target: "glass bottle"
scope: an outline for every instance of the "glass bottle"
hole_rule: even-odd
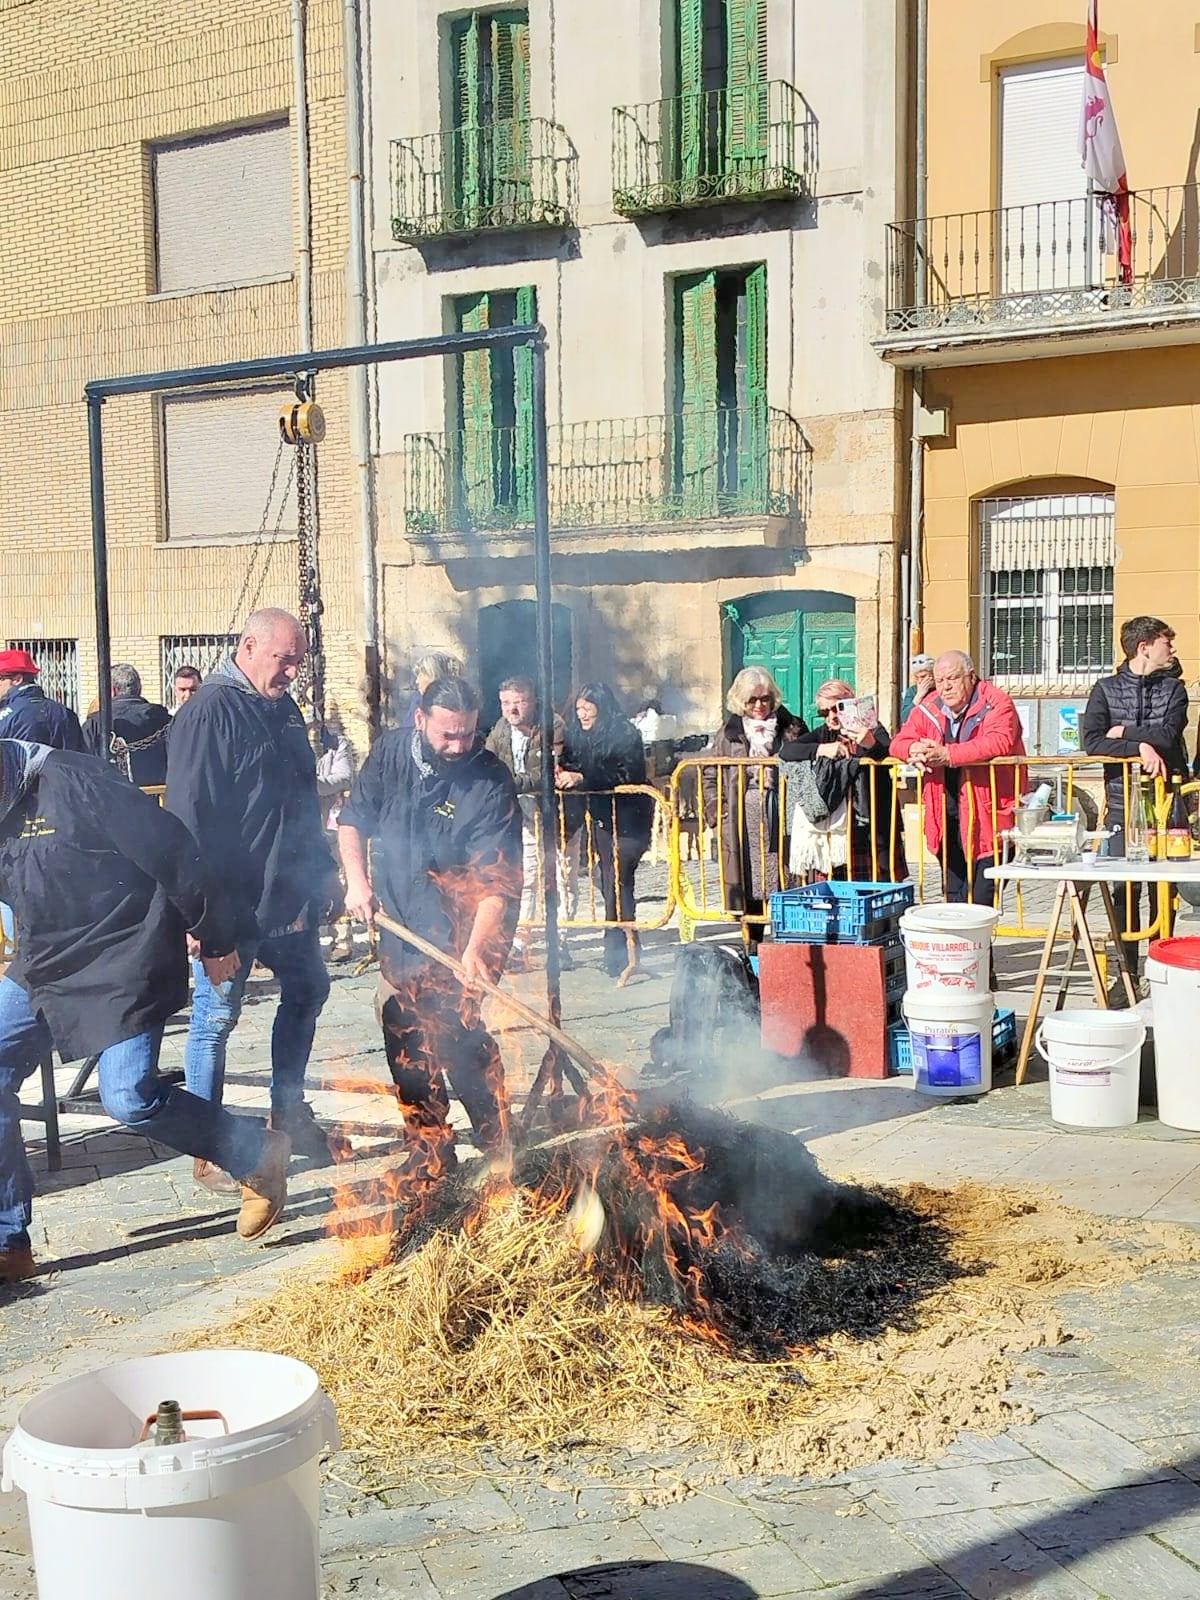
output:
[[[1191,853],[1191,838],[1188,814],[1182,791],[1182,779],[1177,774],[1172,780],[1170,804],[1166,822],[1166,858],[1170,860],[1189,860]]]
[[[1134,764],[1130,774],[1128,796],[1128,814],[1125,820],[1125,859],[1133,864],[1145,864],[1150,858],[1150,841],[1153,835],[1153,822],[1145,791],[1140,765]]]
[[[160,1403],[156,1413],[153,1434],[153,1442],[154,1446],[179,1444],[185,1441],[180,1402],[172,1400],[167,1400]]]

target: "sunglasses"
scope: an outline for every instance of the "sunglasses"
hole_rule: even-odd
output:
[[[746,701],[747,705],[762,705],[773,706],[775,702],[773,695],[768,694],[748,695]]]

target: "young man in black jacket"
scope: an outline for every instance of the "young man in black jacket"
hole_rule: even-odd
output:
[[[228,979],[236,967],[233,923],[223,894],[213,893],[187,829],[106,764],[92,757],[23,741],[0,739],[0,886],[18,913],[19,952],[0,985],[0,1282],[27,1278],[35,1272],[29,1234],[34,1186],[20,1133],[19,1087],[54,1047],[65,1062],[98,1054],[100,1099],[109,1115],[164,1145],[221,1165],[241,1179],[243,1203],[237,1231],[247,1238],[259,1237],[277,1219],[284,1204],[290,1142],[255,1119],[233,1116],[159,1077],[156,1068],[165,1022],[188,1001],[186,930],[197,942],[204,968],[215,982]]]
[[[181,819],[197,841],[205,867],[227,885],[238,914],[239,971],[226,983],[212,984],[199,961],[194,962],[195,996],[185,1061],[188,1089],[218,1103],[223,1093],[227,1043],[240,1014],[247,979],[256,958],[275,974],[281,991],[272,1032],[271,1126],[287,1133],[297,1151],[327,1159],[332,1147],[303,1098],[304,1079],[319,1014],[329,994],[329,981],[319,947],[318,930],[340,895],[334,862],[323,833],[314,758],[301,712],[289,693],[308,648],[304,629],[292,614],[270,607],[248,618],[234,657],[211,675],[174,717],[168,745],[167,808]],[[227,1185],[224,1175],[198,1162],[196,1181],[219,1190]]]
[[[1160,618],[1140,615],[1127,621],[1120,630],[1120,643],[1125,659],[1114,675],[1098,680],[1091,693],[1083,721],[1082,742],[1087,755],[1135,758],[1148,778],[1168,778],[1188,771],[1184,738],[1188,714],[1188,693],[1178,674],[1174,630]],[[1113,765],[1106,776],[1106,826],[1113,830],[1109,854],[1121,856],[1125,849],[1125,790],[1128,768]],[[1122,930],[1139,927],[1140,887],[1116,896],[1117,919]],[[1132,975],[1137,976],[1139,943],[1125,942],[1122,949]],[[1110,995],[1115,1004],[1123,1004],[1123,985],[1118,979]]]
[[[399,921],[460,962],[469,977],[499,978],[510,948],[522,893],[521,815],[512,774],[477,738],[479,700],[472,686],[459,677],[431,682],[420,698],[414,729],[389,732],[377,740],[339,817],[339,843],[346,876],[348,913],[370,924],[378,901]],[[406,1126],[440,1169],[454,1157],[445,1076],[468,1112],[480,1149],[495,1152],[505,1141],[501,1061],[496,1043],[480,1025],[478,1001],[450,974],[383,929],[379,949],[384,1043]],[[372,836],[380,842],[374,860],[374,891],[367,875],[367,843]]]

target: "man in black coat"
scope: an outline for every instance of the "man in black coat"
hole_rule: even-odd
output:
[[[469,980],[500,977],[511,945],[522,891],[521,817],[512,775],[477,737],[479,698],[463,678],[442,678],[431,683],[422,694],[413,729],[388,732],[376,742],[339,817],[339,842],[347,883],[348,912],[371,924],[377,902],[394,918],[461,962]],[[380,937],[381,1009],[386,1053],[408,1130],[439,1166],[454,1159],[446,1076],[469,1116],[480,1148],[489,1153],[503,1147],[506,1137],[502,1066],[495,1040],[479,1025],[478,1002],[454,977],[384,929]],[[367,843],[379,840],[374,860],[375,894],[367,874]]]
[[[35,1270],[29,1234],[34,1186],[20,1134],[19,1086],[55,1047],[65,1062],[98,1054],[100,1099],[109,1115],[160,1143],[221,1165],[241,1179],[243,1200],[237,1231],[247,1238],[257,1238],[278,1219],[285,1200],[289,1141],[254,1119],[235,1117],[157,1076],[164,1022],[187,1002],[188,981],[185,933],[189,930],[214,981],[226,980],[236,968],[233,925],[223,896],[212,894],[194,843],[181,823],[96,758],[22,741],[0,739],[0,885],[17,912],[20,950],[0,985],[0,1282],[30,1277]]]
[[[45,744],[56,749],[79,751],[84,748],[82,731],[77,717],[70,708],[46,696],[36,681],[40,669],[30,653],[23,649],[13,648],[0,651],[0,738],[21,739]]]
[[[301,712],[289,693],[308,649],[304,629],[292,614],[271,607],[254,613],[246,622],[235,656],[210,676],[174,717],[169,742],[166,805],[193,833],[207,870],[227,886],[238,913],[238,972],[226,983],[212,984],[199,961],[194,962],[195,995],[185,1063],[188,1088],[216,1103],[222,1098],[228,1040],[240,1015],[246,981],[256,958],[276,975],[281,991],[272,1033],[271,1126],[287,1133],[298,1151],[327,1160],[332,1148],[303,1098],[304,1079],[319,1014],[329,994],[329,981],[319,947],[318,930],[341,895],[332,854],[323,836],[314,757]],[[196,1180],[218,1190],[228,1181],[204,1163],[197,1163]]]
[[[1120,630],[1120,643],[1125,659],[1114,675],[1099,679],[1091,692],[1083,720],[1082,741],[1086,754],[1137,759],[1149,779],[1187,773],[1187,758],[1184,738],[1188,714],[1188,694],[1178,672],[1173,629],[1159,617],[1139,616],[1128,620]],[[1109,854],[1123,857],[1125,849],[1125,789],[1129,769],[1114,765],[1106,775],[1106,825],[1113,830]],[[1132,928],[1138,928],[1141,889],[1137,886],[1116,896],[1117,923],[1125,932],[1128,912],[1132,909]],[[1128,968],[1136,977],[1139,945],[1133,941],[1122,943]],[[1118,980],[1110,992],[1110,1003],[1125,1004],[1123,984]]]
[[[167,769],[167,738],[171,725],[171,715],[164,706],[149,701],[143,696],[140,675],[130,663],[120,663],[113,666],[111,672],[113,751],[116,762],[134,784],[144,787],[165,785]],[[83,732],[85,746],[90,753],[108,759],[109,753],[101,747],[99,711],[88,715]]]

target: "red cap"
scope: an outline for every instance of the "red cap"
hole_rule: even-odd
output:
[[[40,668],[30,653],[26,649],[12,648],[0,651],[0,676],[6,676],[18,673],[40,673]]]

